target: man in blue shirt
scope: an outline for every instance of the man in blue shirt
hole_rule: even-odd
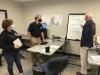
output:
[[[44,41],[44,36],[42,28],[42,25],[40,23],[41,20],[38,15],[37,17],[36,15],[35,20],[35,21],[30,24],[28,28],[28,33],[29,37],[32,42],[32,46],[33,45],[39,44]]]
[[[30,24],[28,28],[28,34],[31,41],[32,45],[33,46],[37,44],[40,44],[44,42],[44,36],[42,26],[40,22],[41,22],[41,17],[40,16],[36,16],[35,19],[35,21]],[[42,58],[41,54],[35,53],[32,54],[34,65],[39,66],[37,65],[41,65],[39,64],[43,62],[41,58]]]

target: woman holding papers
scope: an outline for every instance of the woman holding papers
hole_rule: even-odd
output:
[[[17,33],[17,32],[13,30],[13,20],[9,19],[5,19],[7,20],[3,20],[2,24],[2,28],[5,29],[1,32],[0,41],[0,46],[3,50],[3,54],[6,60],[8,67],[7,66],[9,74],[10,75],[14,75],[13,72],[13,64],[15,61],[15,65],[16,64],[19,71],[19,75],[22,75],[23,71],[20,59],[19,53],[19,49],[21,46],[22,45],[19,39],[20,38]]]

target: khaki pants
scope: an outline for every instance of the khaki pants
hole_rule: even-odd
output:
[[[37,37],[33,37],[31,38],[32,46],[33,46],[37,44],[41,44],[41,40],[40,37],[35,38]]]
[[[87,74],[87,68],[88,64],[87,60],[88,56],[88,49],[90,48],[85,47],[81,47],[80,51],[80,55],[81,67],[81,71],[79,71],[83,74]]]
[[[43,56],[39,53],[32,53],[32,58],[34,65],[39,66],[43,63]],[[38,38],[33,37],[31,38],[32,46],[33,46],[37,44],[41,44],[41,40],[39,36]]]

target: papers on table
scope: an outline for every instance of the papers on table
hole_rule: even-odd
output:
[[[59,46],[51,45],[50,48],[57,48],[55,49],[59,48]]]
[[[98,64],[100,64],[100,56],[91,56],[92,60],[94,61]]]
[[[12,42],[15,44],[19,46],[20,48],[22,45],[22,44],[19,38],[14,41]]]

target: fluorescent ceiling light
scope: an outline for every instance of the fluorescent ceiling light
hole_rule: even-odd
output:
[[[14,0],[20,2],[26,2],[35,1],[37,0]]]

